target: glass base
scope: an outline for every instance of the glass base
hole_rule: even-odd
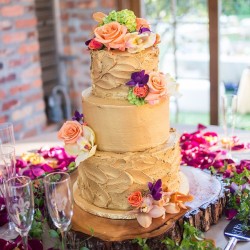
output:
[[[7,223],[1,227],[0,228],[0,238],[8,241],[11,240],[16,239],[18,237],[19,233],[15,230],[13,222],[8,222],[10,223]]]

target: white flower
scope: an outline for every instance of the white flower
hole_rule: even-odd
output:
[[[156,40],[156,34],[149,31],[150,32],[144,32],[140,34],[138,32],[128,33],[126,35],[124,39],[125,41],[125,47],[126,47],[128,52],[131,53],[136,53],[141,51],[145,49],[153,46]]]

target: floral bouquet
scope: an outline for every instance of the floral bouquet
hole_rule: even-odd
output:
[[[66,121],[61,128],[58,133],[58,137],[59,139],[64,141],[65,145],[64,147],[66,152],[70,155],[76,156],[75,162],[77,167],[80,163],[80,162],[94,155],[96,151],[97,145],[93,144],[95,143],[95,134],[93,130],[89,127],[87,125],[84,121],[84,116],[77,111],[75,111],[74,116],[71,121]]]
[[[161,98],[165,98],[172,95],[178,96],[178,85],[175,81],[169,74],[165,75],[161,72],[152,71],[145,74],[145,69],[139,72],[135,72],[131,74],[131,80],[125,84],[129,87],[128,101],[132,104],[139,106],[148,103],[152,105],[160,103]]]
[[[89,49],[95,50],[99,50],[104,48],[111,49],[116,49],[122,51],[126,50],[130,53],[137,53],[145,49],[156,45],[160,42],[160,38],[158,34],[151,32],[150,27],[148,23],[145,19],[136,17],[133,11],[125,9],[121,11],[112,11],[107,15],[101,12],[97,12],[93,14],[94,20],[98,22],[98,26],[94,30],[94,38],[90,39],[85,43]]]
[[[179,213],[181,209],[187,209],[183,202],[193,201],[193,195],[187,195],[177,192],[171,192],[163,189],[161,179],[158,179],[155,183],[148,182],[148,191],[143,194],[139,191],[133,192],[128,198],[128,203],[135,209],[129,212],[136,214],[137,220],[142,227],[147,228],[151,225],[153,218],[158,218],[160,217],[165,218],[165,213],[174,214]]]

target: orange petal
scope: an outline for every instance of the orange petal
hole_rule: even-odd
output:
[[[101,12],[95,12],[93,15],[93,19],[99,23],[101,23],[102,22],[104,17],[106,17],[106,14],[105,14]]]

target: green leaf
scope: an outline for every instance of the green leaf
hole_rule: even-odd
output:
[[[85,247],[81,247],[80,250],[91,250],[89,248]]]
[[[52,229],[50,229],[49,232],[49,236],[52,238],[59,238],[59,235],[57,231]]]

